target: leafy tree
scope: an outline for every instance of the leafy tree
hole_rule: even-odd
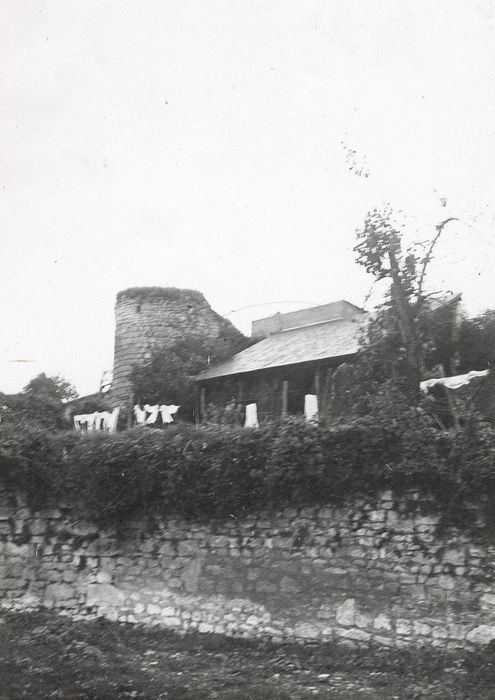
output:
[[[146,365],[134,367],[130,377],[137,402],[153,404],[160,403],[181,405],[180,415],[188,420],[192,420],[195,403],[195,377],[210,364],[217,363],[247,347],[252,341],[236,331],[231,336],[214,339],[208,339],[192,334],[186,334],[168,347],[157,348]]]
[[[23,393],[28,397],[36,397],[40,399],[44,398],[52,400],[64,401],[77,398],[77,392],[71,384],[63,378],[59,376],[47,377],[45,373],[41,373],[30,381],[23,389]]]
[[[386,365],[383,350],[387,348],[393,378],[402,382],[411,402],[416,403],[419,396],[419,383],[425,368],[425,358],[433,345],[427,316],[430,311],[429,298],[424,289],[427,268],[433,256],[434,249],[445,227],[454,217],[450,217],[436,225],[436,233],[428,243],[404,250],[402,235],[394,222],[392,210],[389,206],[381,210],[375,209],[366,216],[363,227],[356,232],[358,242],[355,248],[358,264],[362,265],[377,281],[388,280],[390,284],[387,300],[367,329],[365,343],[372,356],[380,357],[382,366]]]
[[[66,422],[64,415],[66,401],[77,397],[77,393],[73,386],[60,376],[48,377],[44,372],[30,381],[20,393],[12,395],[0,395],[0,402],[3,406],[2,415],[2,421],[11,422],[30,423],[54,430],[66,427]]]
[[[470,319],[464,319],[460,328],[458,344],[459,362],[459,373],[468,372],[472,370],[484,370],[493,367],[495,359],[495,310],[488,310],[482,314]]]

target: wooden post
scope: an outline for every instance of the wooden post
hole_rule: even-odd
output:
[[[239,379],[237,385],[237,401],[240,405],[241,404],[243,400],[243,390],[244,388],[242,380]]]
[[[322,396],[322,407],[321,411],[326,417],[328,409],[330,408],[333,372],[332,368],[327,368],[325,375],[325,379],[323,391]]]
[[[448,388],[444,385],[445,392],[447,400],[448,405],[453,419],[454,431],[458,432],[460,428],[459,418],[458,417],[454,400]],[[445,370],[443,365],[440,365],[441,371],[441,376],[445,378]]]
[[[454,400],[451,394],[449,389],[445,386],[444,388],[445,390],[448,403],[451,414],[453,419],[454,429],[455,433],[459,431],[460,427],[459,419],[457,413]]]
[[[132,393],[129,395],[128,404],[127,426],[128,429],[132,428],[133,422],[133,415],[134,397]]]
[[[320,413],[322,412],[321,399],[321,371],[319,366],[315,370],[314,384],[315,388],[315,393],[317,397],[318,407],[318,412]]]
[[[288,417],[288,411],[289,389],[289,380],[282,380],[282,392],[281,413],[282,417]]]
[[[204,420],[206,412],[206,389],[203,385],[200,389],[200,421]]]

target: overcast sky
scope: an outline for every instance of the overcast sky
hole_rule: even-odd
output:
[[[113,366],[114,296],[123,287],[157,285],[195,288],[203,292],[214,308],[248,332],[250,320],[274,312],[345,298],[361,305],[371,282],[354,260],[354,233],[369,209],[388,201],[403,214],[410,240],[430,238],[438,221],[452,214],[461,219],[446,230],[430,273],[430,288],[462,291],[468,312],[475,313],[495,305],[495,193],[495,0],[4,0],[0,6],[1,153],[0,391],[17,391],[39,371],[65,376],[84,394],[97,389],[102,371]],[[370,173],[367,179],[350,170],[345,149],[355,149],[357,168]]]

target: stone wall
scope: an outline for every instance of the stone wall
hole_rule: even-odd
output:
[[[132,288],[119,293],[115,309],[116,324],[115,335],[113,382],[110,397],[112,404],[128,407],[132,391],[129,377],[134,365],[146,363],[151,357],[153,349],[159,347],[167,347],[186,334],[191,334],[207,339],[225,338],[226,343],[231,342],[233,336],[243,337],[238,330],[228,321],[215,312],[201,293],[188,289]]]
[[[0,598],[3,608],[17,609],[50,608],[78,618],[102,616],[115,620],[164,626],[182,632],[193,630],[246,637],[262,637],[277,641],[339,641],[351,645],[376,643],[384,646],[430,645],[451,648],[489,643],[495,636],[495,546],[480,523],[477,534],[454,531],[438,535],[438,517],[424,514],[424,505],[413,495],[397,503],[385,492],[377,503],[361,498],[340,507],[296,508],[221,522],[198,523],[175,520],[125,523],[123,532],[98,530],[94,525],[74,520],[68,507],[61,506],[33,515],[20,496],[0,490]]]

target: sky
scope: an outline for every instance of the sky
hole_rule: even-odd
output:
[[[495,0],[84,0],[4,0],[0,7],[3,36],[0,46],[0,146],[3,156],[0,171],[0,391],[17,392],[38,372],[66,377],[82,395],[97,390],[102,372],[113,365],[115,293],[130,286],[172,286],[199,289],[216,310],[249,334],[251,319],[342,298],[362,306],[372,281],[355,261],[355,233],[369,210],[389,202],[403,223],[406,241],[427,240],[435,234],[435,224],[451,215],[459,219],[445,228],[428,275],[429,289],[462,292],[468,314],[495,307],[495,194]]]

